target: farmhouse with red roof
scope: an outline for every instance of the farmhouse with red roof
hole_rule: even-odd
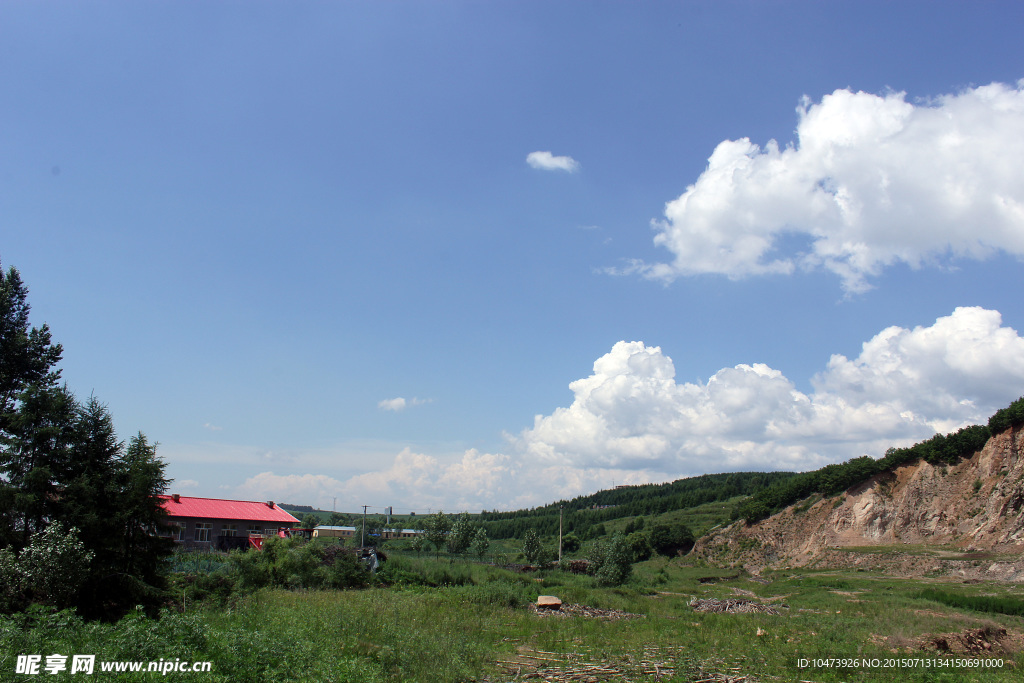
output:
[[[186,546],[196,548],[215,548],[223,550],[248,546],[248,538],[252,535],[276,535],[280,527],[291,527],[301,522],[273,502],[257,502],[191,497],[175,494],[159,496],[162,505],[168,514],[168,523],[173,529],[172,538]]]

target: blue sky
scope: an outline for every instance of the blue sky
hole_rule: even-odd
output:
[[[10,2],[0,5],[0,263],[18,268],[29,287],[35,324],[46,322],[64,348],[63,377],[75,392],[107,402],[123,439],[140,430],[156,441],[181,494],[281,500],[353,510],[364,504],[402,510],[515,508],[594,491],[614,483],[669,480],[704,472],[813,468],[979,421],[1024,392],[1024,306],[1019,295],[1024,269],[1024,95],[1019,3],[851,2],[530,3]]]

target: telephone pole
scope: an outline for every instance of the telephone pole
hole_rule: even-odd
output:
[[[362,523],[361,542],[360,547],[365,547],[365,531],[366,511],[369,506],[367,505],[363,505],[364,510],[363,515]]]
[[[560,565],[562,561],[562,529],[563,511],[564,505],[560,505],[559,528],[559,536],[558,559]]]

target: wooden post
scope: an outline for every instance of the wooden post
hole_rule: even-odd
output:
[[[564,505],[560,505],[560,513],[559,532],[559,536],[558,559],[560,565],[562,561],[562,525],[563,509]]]
[[[364,504],[364,510],[362,522],[361,540],[360,547],[365,547],[365,531],[366,511],[369,506]]]

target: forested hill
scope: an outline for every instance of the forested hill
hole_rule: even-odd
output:
[[[586,538],[591,527],[603,522],[624,517],[659,514],[673,510],[691,508],[711,502],[723,501],[739,496],[748,496],[796,475],[786,472],[742,472],[722,474],[710,474],[678,480],[670,483],[618,487],[565,501],[560,501],[533,509],[508,512],[482,512],[479,518],[491,538],[518,538],[528,529],[534,529],[540,536],[558,534],[559,508],[564,508],[564,531]]]

